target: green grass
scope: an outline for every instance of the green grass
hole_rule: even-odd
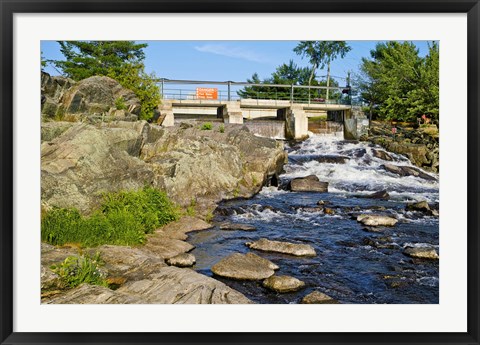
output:
[[[108,287],[110,286],[99,269],[99,267],[103,264],[100,259],[100,255],[98,253],[92,257],[87,255],[78,257],[74,256],[67,257],[61,264],[52,266],[52,270],[59,275],[69,288],[73,288],[83,283]]]
[[[103,244],[126,245],[135,245],[144,243],[146,239],[146,234],[150,233],[160,226],[178,219],[178,209],[168,198],[165,193],[150,187],[146,187],[139,191],[125,191],[117,193],[107,193],[103,195],[103,201],[99,209],[94,212],[88,217],[84,217],[75,209],[55,208],[43,215],[41,227],[42,240],[55,245],[63,245],[67,243],[79,243],[85,247],[95,247]]]
[[[199,128],[202,130],[211,130],[212,128],[212,123],[208,122],[206,123],[205,123]]]

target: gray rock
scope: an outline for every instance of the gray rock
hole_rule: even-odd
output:
[[[296,192],[319,192],[323,193],[328,192],[328,182],[320,182],[316,175],[311,175],[301,178],[296,178],[291,180],[290,185],[290,190]]]
[[[391,155],[386,152],[382,150],[380,150],[372,149],[372,153],[374,157],[384,160],[388,161],[392,161],[393,159]]]
[[[83,284],[61,295],[42,302],[48,304],[142,304],[147,302],[140,297],[118,292],[105,287],[86,284]]]
[[[64,283],[60,277],[49,268],[43,265],[41,267],[41,288],[42,292],[46,291],[55,290],[60,290],[65,288],[66,287]]]
[[[185,216],[175,222],[170,223],[156,230],[156,234],[163,235],[171,239],[186,240],[188,236],[186,234],[190,232],[196,231],[200,231],[209,229],[213,227],[213,225],[202,220],[194,217],[189,216]]]
[[[439,256],[434,248],[428,247],[406,247],[404,250],[404,254],[414,258],[425,259],[438,260]]]
[[[274,241],[262,238],[254,242],[247,242],[246,244],[249,248],[263,251],[280,253],[293,255],[296,256],[315,256],[316,254],[315,250],[312,246],[304,244],[299,244],[287,242]]]
[[[437,179],[434,177],[424,172],[418,168],[417,167],[405,166],[397,166],[393,164],[387,163],[383,164],[385,165],[379,166],[389,172],[396,174],[400,176],[413,176],[422,178],[426,180],[436,181]]]
[[[259,280],[267,278],[271,276],[275,273],[274,271],[279,267],[270,261],[252,253],[243,254],[235,253],[225,258],[224,258],[214,265],[213,265],[211,269],[214,274],[225,277],[240,280]]]
[[[303,297],[302,301],[300,302],[303,304],[336,304],[339,302],[324,293],[317,291],[313,291],[313,292]]]
[[[357,195],[357,197],[365,198],[378,199],[388,199],[389,197],[389,195],[387,191],[385,190],[381,190],[383,191],[380,191],[365,195]]]
[[[188,253],[184,253],[168,259],[167,258],[166,263],[171,266],[182,267],[190,267],[194,265],[196,261],[195,256],[192,254]]]
[[[250,231],[255,231],[256,229],[257,228],[251,225],[239,223],[223,223],[219,226],[221,230],[231,230]]]
[[[427,201],[426,201],[415,202],[417,203],[408,204],[406,207],[407,210],[414,211],[419,211],[423,212],[430,213],[431,210]]]
[[[186,207],[190,205],[192,200],[196,200],[198,215],[207,215],[220,200],[236,197],[252,197],[270,177],[282,171],[286,155],[283,149],[283,144],[267,138],[258,138],[246,130],[227,125],[224,133],[213,131],[202,131],[197,128],[180,129],[176,127],[165,129],[160,129],[143,121],[137,122],[121,122],[93,125],[82,123],[76,123],[49,142],[44,142],[41,147],[42,201],[50,206],[73,207],[88,215],[99,202],[100,196],[103,192],[116,192],[122,190],[138,190],[148,185],[165,190],[169,197],[182,206]]]
[[[144,248],[148,250],[158,256],[166,259],[175,257],[180,254],[186,253],[194,249],[194,246],[184,241],[173,239],[163,236],[152,236],[147,238],[148,240]]]
[[[230,288],[224,284],[214,279],[198,273],[188,268],[179,268],[171,266],[159,270],[159,272],[144,280],[128,282],[116,291],[135,297],[140,298],[146,303],[167,304],[248,304],[252,302],[242,294]]]
[[[367,214],[363,214],[357,217],[357,221],[367,226],[394,226],[398,221],[398,220],[392,217],[380,215]]]
[[[281,293],[292,292],[297,291],[304,287],[305,283],[296,278],[288,276],[278,276],[274,275],[264,280],[262,284],[265,287],[271,290]]]

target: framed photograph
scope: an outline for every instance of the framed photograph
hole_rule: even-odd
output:
[[[479,344],[478,170],[479,26],[480,4],[476,1],[315,1],[308,2],[174,1],[31,1],[0,0],[2,24],[1,53],[1,226],[0,344],[194,344],[198,343]]]

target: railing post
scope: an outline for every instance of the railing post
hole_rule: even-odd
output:
[[[162,78],[161,81],[161,98],[162,100],[165,99],[164,94],[164,78]]]
[[[231,81],[228,81],[228,93],[227,98],[229,102],[231,99],[230,93],[231,91]]]
[[[291,93],[290,98],[291,104],[293,104],[294,98],[294,86],[292,83],[291,88]]]

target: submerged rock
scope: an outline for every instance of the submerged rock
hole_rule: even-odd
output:
[[[303,304],[336,304],[339,302],[327,295],[318,291],[313,291],[313,292],[303,297],[302,301],[300,302]]]
[[[240,280],[259,280],[267,278],[271,276],[276,272],[273,271],[279,268],[279,267],[270,261],[252,253],[243,254],[235,253],[225,258],[224,258],[214,265],[212,266],[211,271],[215,274],[223,277]]]
[[[328,182],[320,182],[316,175],[311,175],[301,178],[295,178],[290,181],[290,190],[294,192],[317,192],[324,193],[328,192]]]
[[[406,247],[404,250],[404,254],[414,258],[425,259],[438,260],[439,256],[434,248],[430,247]]]
[[[194,265],[196,261],[196,259],[194,255],[189,253],[184,253],[175,256],[166,260],[166,263],[171,266],[182,267],[190,267]]]
[[[398,221],[398,220],[392,217],[391,217],[380,215],[363,214],[357,217],[357,221],[367,226],[394,226]]]
[[[255,231],[256,229],[257,228],[251,225],[239,223],[223,223],[218,227],[222,230],[231,230],[250,231]]]
[[[315,250],[312,246],[304,244],[299,244],[287,242],[274,241],[262,238],[254,242],[247,242],[246,244],[249,248],[263,251],[280,253],[293,255],[298,256],[316,256]]]
[[[264,280],[262,284],[265,287],[269,289],[280,293],[293,292],[298,290],[305,286],[305,283],[296,278],[288,276],[278,276],[274,275]]]
[[[380,191],[365,195],[358,195],[356,196],[362,198],[381,199],[387,199],[390,197],[387,191],[385,190],[381,190],[383,191]]]

